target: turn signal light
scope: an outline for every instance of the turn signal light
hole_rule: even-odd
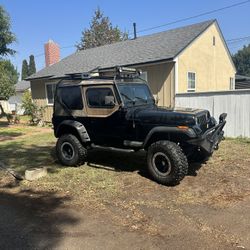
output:
[[[187,126],[178,126],[176,127],[182,130],[188,130],[190,128]]]

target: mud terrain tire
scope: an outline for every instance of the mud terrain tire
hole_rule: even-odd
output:
[[[87,156],[87,151],[85,147],[80,142],[77,137],[71,134],[65,134],[60,137],[59,138],[56,145],[56,151],[58,159],[59,160],[61,164],[68,166],[78,166],[84,163],[85,160]]]
[[[150,146],[148,150],[147,160],[148,166],[148,170],[153,179],[159,183],[165,185],[169,185],[171,186],[176,185],[187,175],[188,171],[188,163],[187,159],[182,150],[176,143],[169,141],[157,141]]]

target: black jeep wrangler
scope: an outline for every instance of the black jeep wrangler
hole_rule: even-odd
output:
[[[134,69],[121,67],[117,67],[113,69],[102,70],[98,69],[87,73],[67,75],[58,82],[55,93],[53,118],[54,134],[58,139],[56,148],[58,159],[64,165],[72,166],[83,164],[86,158],[88,150],[98,148],[116,151],[133,152],[144,149],[147,153],[147,162],[148,170],[153,179],[162,184],[169,185],[176,185],[184,178],[188,171],[188,159],[212,156],[213,150],[218,149],[218,145],[223,138],[223,128],[225,124],[226,114],[221,114],[217,123],[207,110],[191,109],[177,109],[158,107],[154,98],[146,82],[140,78],[140,72]]]

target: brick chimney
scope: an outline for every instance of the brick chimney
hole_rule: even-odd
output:
[[[60,50],[59,45],[54,42],[53,40],[49,40],[44,46],[45,52],[45,59],[46,67],[47,67],[60,61]]]

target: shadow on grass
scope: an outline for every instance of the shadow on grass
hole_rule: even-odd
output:
[[[8,127],[9,125],[8,121],[5,121],[1,120],[0,123],[0,127]]]
[[[87,164],[89,167],[103,169],[109,171],[113,171],[136,172],[140,175],[148,179],[152,179],[151,178],[148,173],[147,169],[146,152],[142,151],[131,153],[116,152],[97,150],[92,150],[88,152]]]
[[[63,227],[68,226],[74,226],[79,221],[60,207],[64,207],[63,203],[69,199],[65,197],[60,197],[54,192],[35,192],[30,190],[22,191],[17,193],[9,192],[6,188],[0,187],[0,236],[0,249],[53,249],[57,247],[57,245],[64,237]]]
[[[148,174],[147,167],[147,161],[146,156],[147,158],[146,152],[141,151],[134,153],[125,153],[96,150],[91,150],[88,155],[87,166],[95,168],[100,168],[109,171],[120,171],[131,172],[138,171],[138,174],[146,178],[151,179],[150,175]],[[189,164],[188,176],[197,176],[197,172],[198,172],[205,162],[194,161]]]
[[[24,174],[25,170],[40,167],[47,167],[49,173],[56,173],[58,167],[62,167],[57,161],[54,143],[45,146],[31,145],[26,145],[21,141],[19,142],[11,142],[7,144],[1,145],[0,157],[0,161],[3,161],[8,167],[12,168],[17,171],[21,174]],[[134,153],[126,153],[114,152],[98,150],[90,150],[88,155],[87,162],[88,167],[103,169],[109,171],[117,171],[132,172],[136,171],[140,175],[148,179],[152,179],[151,178],[148,173],[147,168],[146,152],[142,151]],[[188,175],[192,176],[196,176],[198,171],[202,165],[202,163],[192,163],[190,166]]]
[[[0,141],[10,140],[14,140],[15,138],[24,134],[25,133],[17,132],[5,131],[1,131],[0,134]]]
[[[189,163],[188,176],[192,176],[194,177],[198,175],[198,171],[202,168],[203,164],[207,163],[204,161],[205,162],[200,162],[196,161],[198,162],[193,162]]]
[[[52,154],[52,150],[54,145],[39,146],[34,144],[32,145],[26,145],[21,141],[16,142],[12,141],[9,143],[1,145],[0,156],[0,161],[4,163],[6,167],[11,168],[15,170],[21,174],[24,174],[25,170],[40,167],[48,167],[50,172],[57,171],[52,169],[57,167],[54,157]]]

